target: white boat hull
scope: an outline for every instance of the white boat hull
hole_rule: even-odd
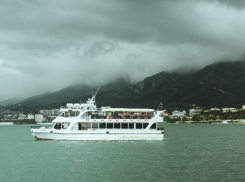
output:
[[[55,132],[47,129],[42,131],[37,129],[32,129],[34,130],[31,130],[32,135],[37,139],[35,140],[92,140],[96,141],[111,140],[163,140],[164,138],[164,131],[155,131],[147,133],[128,132],[120,131],[121,132],[107,133],[105,130],[102,134],[101,130],[100,132],[88,132],[90,133],[82,132],[71,132],[67,133],[63,132]]]

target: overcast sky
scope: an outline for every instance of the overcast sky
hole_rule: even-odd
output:
[[[235,60],[242,59],[245,54],[245,0],[239,0],[117,0],[71,0],[67,1],[55,0],[0,0],[0,101],[14,97],[28,97],[50,91],[56,91],[74,83],[102,84],[124,76],[129,77],[132,81],[136,82],[161,71],[169,71],[183,67],[200,68],[212,63],[223,60]]]

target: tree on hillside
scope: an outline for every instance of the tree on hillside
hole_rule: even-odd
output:
[[[204,120],[208,120],[208,114],[204,114],[203,117]]]
[[[168,122],[168,123],[172,122],[172,119],[168,116],[164,116],[164,121]]]
[[[230,115],[228,119],[238,119],[238,115],[237,114],[234,114]]]
[[[239,119],[245,119],[245,114],[241,114],[239,117]]]
[[[194,121],[200,121],[200,115],[199,114],[195,114],[195,116],[194,114],[191,120]]]
[[[214,115],[209,115],[208,119],[211,120],[216,120],[216,116]]]
[[[187,117],[184,116],[184,118],[183,116],[181,120],[184,121],[188,121]]]

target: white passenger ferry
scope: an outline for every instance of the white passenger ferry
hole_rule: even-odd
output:
[[[163,117],[160,115],[165,111],[161,110],[147,109],[119,108],[103,107],[100,109],[97,108],[95,102],[96,93],[92,98],[93,99],[88,99],[87,103],[78,104],[74,104],[68,103],[65,108],[64,106],[60,108],[60,114],[53,121],[54,125],[50,128],[42,127],[38,129],[31,128],[31,132],[34,137],[38,140],[163,140],[165,133],[164,128],[159,127],[157,123],[163,122]]]

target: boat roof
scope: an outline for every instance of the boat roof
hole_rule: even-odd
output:
[[[101,110],[103,111],[101,112],[153,112],[156,110],[152,109],[138,108],[106,108]]]

